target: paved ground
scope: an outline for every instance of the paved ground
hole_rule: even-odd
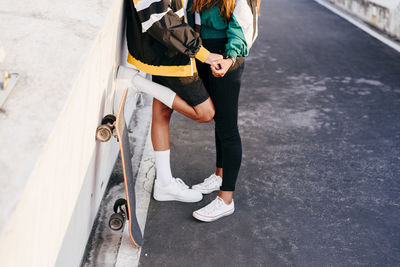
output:
[[[244,148],[244,156],[235,198],[237,211],[234,215],[210,224],[196,222],[191,216],[192,211],[209,202],[215,195],[208,196],[200,203],[192,204],[151,202],[144,236],[145,240],[139,266],[365,266],[400,266],[400,254],[400,55],[342,19],[310,0],[263,0],[260,21],[260,35],[247,62],[240,102],[240,127]],[[213,171],[214,161],[213,124],[197,124],[179,115],[174,115],[172,127],[172,157],[174,174],[191,184],[199,182]]]

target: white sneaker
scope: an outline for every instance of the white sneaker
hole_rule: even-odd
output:
[[[192,186],[192,189],[199,191],[204,194],[208,194],[214,191],[219,191],[222,184],[222,179],[221,177],[216,175],[217,174],[212,174],[201,183]]]
[[[201,221],[207,222],[211,222],[216,220],[222,217],[227,216],[233,214],[235,209],[233,199],[232,201],[229,205],[225,203],[223,199],[218,196],[217,197],[217,198],[210,203],[204,207],[200,209],[193,212],[193,217]]]
[[[203,197],[201,193],[198,191],[190,189],[180,178],[173,178],[171,183],[165,186],[160,185],[157,179],[155,179],[153,196],[155,200],[160,201],[171,201],[192,202],[196,202],[201,201]]]

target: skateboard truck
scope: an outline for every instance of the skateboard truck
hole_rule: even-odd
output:
[[[98,140],[102,142],[107,142],[114,134],[115,124],[116,118],[114,115],[110,114],[108,114],[102,119],[101,124],[101,125],[97,127],[96,132],[96,140]]]
[[[127,207],[127,203],[126,200],[121,198],[115,201],[114,206],[113,208],[114,212],[110,217],[109,222],[109,226],[112,230],[117,231],[119,231],[123,227],[125,222],[128,218],[129,221],[129,215]]]

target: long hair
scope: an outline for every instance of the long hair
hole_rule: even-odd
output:
[[[256,1],[256,5],[257,15],[260,16],[260,8],[261,0],[256,0],[255,3]]]
[[[204,10],[205,9],[209,9],[213,7],[218,5],[219,9],[219,12],[222,18],[226,19],[224,20],[229,20],[234,10],[235,6],[235,0],[193,0],[192,12],[200,12]]]

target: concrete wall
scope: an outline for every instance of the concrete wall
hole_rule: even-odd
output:
[[[332,4],[336,5],[354,15],[358,17],[367,23],[373,26],[391,36],[396,39],[400,40],[400,0],[327,0]]]
[[[115,71],[121,60],[121,48],[123,32],[122,13],[122,0],[108,1],[89,0],[83,4],[78,0],[72,0],[66,3],[41,0],[22,0],[14,5],[6,6],[0,3],[7,10],[0,14],[2,36],[6,55],[0,70],[16,71],[22,74],[23,78],[4,106],[6,112],[0,118],[1,122],[0,139],[3,143],[0,153],[0,166],[3,172],[0,177],[1,194],[0,205],[2,212],[0,219],[0,267],[30,266],[79,266],[98,208],[118,153],[118,146],[114,138],[108,143],[95,142],[95,131],[104,114],[112,113],[121,92],[115,92]],[[135,106],[135,96],[130,94],[126,114],[128,118]]]

